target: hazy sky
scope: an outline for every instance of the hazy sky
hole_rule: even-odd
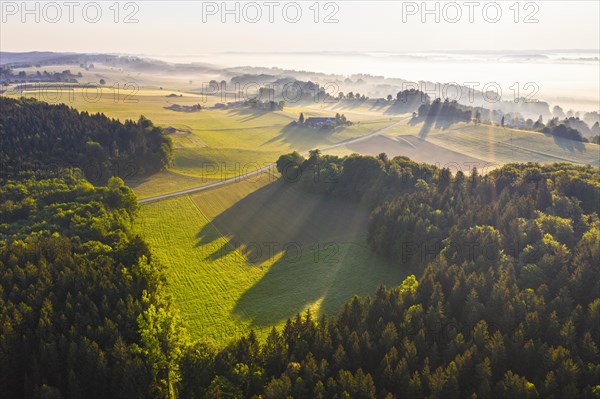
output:
[[[423,2],[381,1],[352,1],[320,2],[317,24],[314,1],[280,2],[227,2],[227,9],[239,11],[223,15],[223,2],[179,1],[151,1],[121,2],[116,23],[114,2],[79,2],[72,10],[60,0],[52,4],[29,2],[26,7],[33,13],[25,13],[21,2],[2,1],[2,21],[0,29],[0,49],[4,51],[26,51],[37,50],[178,55],[233,51],[255,52],[300,51],[391,51],[395,52],[451,50],[600,49],[600,1],[548,1],[520,2],[515,9],[513,1],[482,2],[427,2],[427,8],[434,13],[423,15]],[[337,23],[324,23],[325,16],[332,14]],[[124,18],[132,13],[137,22],[125,23]],[[302,12],[298,22],[292,24],[298,9]],[[257,9],[262,13],[257,23],[249,22],[258,18]],[[274,21],[269,23],[269,13]],[[96,17],[99,8],[101,16]]]

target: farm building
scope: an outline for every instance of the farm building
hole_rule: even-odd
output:
[[[318,128],[331,127],[331,128],[336,126],[336,118],[334,117],[310,117],[305,120],[305,125],[311,127]]]

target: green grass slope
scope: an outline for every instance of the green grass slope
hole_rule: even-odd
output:
[[[436,130],[429,132],[424,139],[442,147],[446,148],[499,165],[515,162],[537,162],[541,163],[568,162],[576,164],[587,164],[598,166],[600,158],[600,146],[592,144],[554,137],[536,132],[502,128],[498,126],[458,124],[445,131]]]
[[[357,205],[337,199],[324,199],[318,196],[301,192],[292,186],[274,182],[267,175],[253,181],[246,181],[207,191],[144,205],[136,227],[150,243],[154,254],[166,267],[169,287],[188,324],[193,337],[220,345],[253,327],[261,337],[274,325],[280,325],[288,318],[308,308],[318,313],[336,313],[351,296],[371,294],[379,284],[391,285],[401,283],[407,272],[396,268],[371,253],[365,242],[367,211]]]

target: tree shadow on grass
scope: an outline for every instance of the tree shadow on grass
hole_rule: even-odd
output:
[[[265,261],[274,261],[264,275],[239,297],[232,312],[232,317],[249,322],[252,326],[263,327],[276,324],[313,305],[322,313],[333,314],[340,310],[344,302],[356,295],[367,295],[373,293],[380,284],[391,286],[399,284],[409,272],[376,255],[366,245],[368,210],[358,204],[338,198],[306,193],[296,185],[279,180],[255,191],[240,200],[216,217],[197,233],[198,245],[209,247],[213,252],[208,255],[208,259],[215,260],[236,252],[237,259],[245,267],[265,267]],[[220,237],[227,237],[227,242],[223,244]],[[214,248],[209,244],[219,242]],[[245,248],[241,256],[238,251]]]
[[[552,136],[555,144],[559,147],[568,151],[573,152],[579,152],[581,153],[586,152],[586,148],[583,142],[577,141],[555,136]]]
[[[332,106],[331,109],[334,110],[352,110],[359,107],[365,103],[365,101],[359,100],[347,100],[343,101],[339,101]]]
[[[197,233],[197,246],[206,246],[211,247],[207,259],[217,260],[239,249],[250,264],[259,264],[269,259],[286,248],[302,248],[334,242],[352,240],[357,234],[366,232],[366,225],[368,218],[368,211],[357,204],[335,198],[306,193],[294,184],[278,180],[251,193],[217,216]],[[222,236],[228,239],[224,245],[209,246]]]
[[[261,117],[274,111],[253,108],[247,107],[237,108],[228,111],[227,113],[229,116],[233,116],[244,117],[240,122],[247,122]]]
[[[263,327],[279,323],[313,305],[318,306],[320,314],[334,314],[340,311],[344,303],[356,295],[364,296],[374,293],[377,287],[382,284],[392,286],[400,284],[408,273],[399,267],[393,266],[389,262],[374,255],[363,240],[358,239],[353,242],[338,243],[338,245],[323,249],[318,252],[308,248],[298,260],[295,254],[285,256],[275,263],[263,277],[240,297],[233,310],[234,315],[249,322],[252,326]]]
[[[366,243],[368,210],[358,204],[338,198],[306,193],[299,186],[279,180],[251,193],[217,216],[197,233],[198,246],[206,246],[213,250],[206,258],[213,260],[219,259],[236,251],[237,260],[247,267],[264,267],[266,261],[274,261],[260,280],[242,294],[236,303],[232,315],[240,320],[249,321],[252,326],[262,327],[276,324],[313,305],[318,306],[321,313],[332,314],[339,311],[344,302],[356,295],[372,294],[381,283],[390,286],[399,284],[407,275],[407,271],[372,253]],[[220,237],[227,237],[227,242],[222,244]],[[218,246],[210,246],[218,241]]]
[[[380,112],[384,109],[386,109],[382,112],[386,113],[387,109],[391,106],[390,102],[377,101],[379,102],[375,102],[371,105],[370,110],[376,111],[380,111]]]
[[[290,125],[286,125],[279,134],[260,145],[263,146],[275,143],[280,141],[287,144],[292,148],[296,148],[302,150],[312,149],[320,145],[325,145],[332,144],[333,142],[332,136],[343,131],[345,127],[340,127],[333,129],[315,129],[306,127]]]

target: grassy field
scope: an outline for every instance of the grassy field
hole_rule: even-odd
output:
[[[237,176],[275,162],[280,155],[294,150],[305,151],[368,134],[391,124],[399,117],[391,118],[363,107],[340,110],[355,124],[329,131],[289,127],[290,122],[297,119],[301,111],[306,117],[317,116],[332,116],[338,111],[329,104],[316,103],[301,107],[288,107],[282,111],[267,112],[246,108],[223,110],[208,109],[221,98],[201,95],[183,91],[139,86],[137,91],[121,89],[117,98],[113,87],[105,87],[85,92],[80,88],[70,92],[53,90],[24,91],[26,96],[31,96],[54,103],[63,102],[79,110],[91,112],[101,112],[110,117],[122,120],[131,119],[137,120],[142,114],[159,126],[176,130],[171,134],[174,144],[174,162],[170,170],[147,178],[132,177],[127,182],[140,198],[144,198],[207,184],[218,180]],[[206,108],[198,112],[177,112],[165,108],[172,104],[190,105],[199,103]],[[117,80],[116,72],[105,70],[97,76],[113,76],[113,80]],[[125,82],[132,77],[126,75],[120,78]],[[177,97],[168,97],[173,93]]]
[[[455,172],[459,168],[464,172],[468,172],[474,165],[481,169],[483,165],[490,164],[483,160],[437,145],[413,135],[402,135],[394,136],[380,135],[361,141],[335,148],[327,153],[341,156],[353,153],[357,153],[374,156],[384,152],[390,157],[401,156],[406,156],[417,162],[432,164],[439,166],[448,166],[452,165]]]
[[[541,163],[564,162],[570,162],[576,164],[590,164],[598,167],[600,158],[600,146],[595,144],[583,143],[571,140],[557,138],[540,133],[511,129],[506,129],[496,126],[478,125],[480,126],[459,124],[453,126],[449,129],[444,131],[432,131],[426,136],[426,140],[446,148],[453,150],[500,165],[513,162],[537,162]]]
[[[136,226],[150,244],[155,255],[166,267],[170,289],[187,322],[192,336],[220,345],[253,327],[261,337],[274,325],[280,325],[288,318],[308,308],[318,313],[336,313],[351,296],[372,293],[379,284],[393,285],[401,282],[407,273],[372,255],[365,242],[368,212],[357,205],[338,199],[326,199],[299,191],[291,185],[282,184],[265,175],[215,189],[144,205]]]
[[[337,155],[346,155],[354,152],[369,155],[376,155],[384,151],[390,156],[405,155],[416,161],[448,167],[452,169],[467,172],[474,166],[485,172],[505,164],[515,162],[536,162],[540,163],[569,162],[576,164],[588,164],[598,166],[600,159],[600,146],[592,144],[557,138],[536,132],[502,128],[497,126],[466,124],[456,124],[445,130],[433,129],[424,134],[421,125],[400,124],[386,131],[384,135],[337,148],[327,152]]]
[[[174,172],[170,170],[166,170],[148,177],[133,177],[127,180],[127,184],[133,189],[138,199],[142,199],[155,196],[206,185],[220,180],[215,172],[206,173],[205,176],[190,176],[183,174]]]

